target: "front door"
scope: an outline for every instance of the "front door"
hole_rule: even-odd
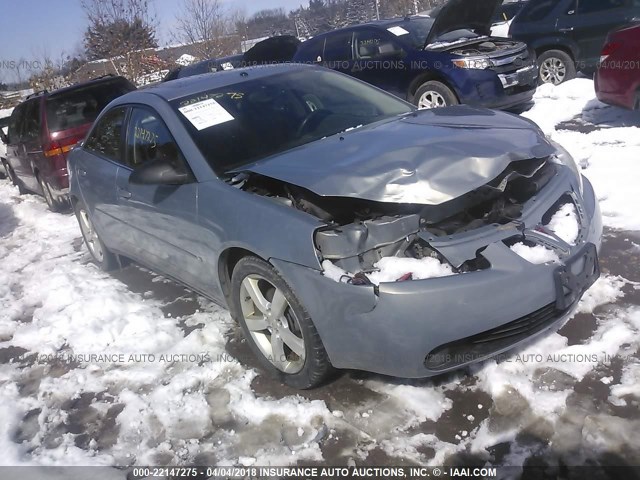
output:
[[[567,34],[573,39],[578,48],[577,70],[593,70],[597,65],[607,34],[612,30],[628,22],[631,9],[627,5],[627,0],[578,0],[573,2],[566,13],[559,19],[558,30]]]
[[[198,255],[200,244],[205,237],[198,224],[197,211],[197,196],[198,186],[197,182],[181,185],[142,185],[130,183],[129,178],[134,169],[150,162],[171,161],[175,168],[188,171],[189,167],[174,139],[159,114],[146,107],[133,107],[127,126],[126,143],[127,167],[119,169],[116,185],[116,192],[118,199],[118,216],[129,236],[130,247],[134,252],[134,256],[150,267],[166,273],[200,290],[204,290],[203,279],[211,277],[211,272],[207,272],[203,259]]]

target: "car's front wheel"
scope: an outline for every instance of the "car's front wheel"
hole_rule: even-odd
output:
[[[322,384],[330,375],[333,370],[319,335],[310,317],[289,286],[270,264],[256,257],[248,256],[240,260],[234,268],[231,281],[231,299],[234,311],[251,348],[263,369],[283,383],[298,389],[309,389]]]
[[[577,74],[575,63],[569,54],[560,50],[547,50],[538,57],[539,71],[539,83],[549,83],[558,85],[568,80],[575,78]]]
[[[107,271],[115,269],[118,264],[116,255],[109,251],[100,238],[94,227],[92,220],[86,207],[80,200],[74,204],[74,209],[81,231],[83,238],[88,249],[95,262],[102,270]]]
[[[454,92],[444,84],[434,80],[423,83],[417,90],[414,96],[414,104],[421,109],[427,109],[440,108],[458,104],[459,102]]]

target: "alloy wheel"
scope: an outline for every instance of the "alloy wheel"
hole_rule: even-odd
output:
[[[101,243],[89,217],[85,209],[79,209],[80,224],[84,238],[91,253],[98,262],[102,262],[104,259],[104,254]]]
[[[554,57],[550,57],[543,61],[542,65],[540,67],[540,77],[544,83],[551,83],[555,85],[558,85],[564,82],[567,74],[567,69],[565,63],[561,59]]]
[[[447,105],[445,98],[439,93],[435,91],[425,91],[421,96],[418,103],[418,107],[421,109],[429,109],[446,107]]]
[[[305,363],[306,351],[304,339],[299,321],[293,309],[282,291],[260,275],[253,274],[244,278],[241,284],[240,293],[240,300],[243,318],[251,337],[264,357],[277,369],[288,374],[296,374],[302,370]]]

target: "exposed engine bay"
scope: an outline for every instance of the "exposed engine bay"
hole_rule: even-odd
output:
[[[445,268],[438,273],[445,275],[479,270],[490,267],[480,254],[460,264],[452,264],[425,240],[427,237],[436,240],[490,226],[498,227],[518,220],[522,214],[524,204],[533,198],[557,174],[557,164],[546,157],[513,162],[497,177],[479,188],[439,205],[426,205],[378,202],[348,197],[320,196],[304,188],[258,174],[245,172],[235,176],[230,183],[246,192],[262,196],[314,216],[327,225],[318,229],[315,239],[316,249],[326,271],[335,269],[336,280],[357,284],[371,284],[371,273],[381,270],[381,260],[391,258],[437,261]],[[400,275],[391,281],[413,280],[416,273]]]
[[[451,53],[466,56],[471,56],[493,54],[499,55],[508,50],[512,50],[518,45],[516,42],[507,40],[500,40],[492,38],[492,39],[469,45],[469,44],[457,49],[451,50]]]

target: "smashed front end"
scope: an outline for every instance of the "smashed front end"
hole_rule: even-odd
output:
[[[600,212],[591,184],[579,174],[570,156],[560,146],[552,146],[550,155],[511,161],[498,175],[476,188],[439,203],[411,203],[375,201],[351,197],[322,196],[299,186],[255,174],[245,178],[241,188],[316,216],[324,225],[315,231],[314,244],[322,271],[273,259],[273,263],[293,287],[313,319],[335,367],[354,368],[403,377],[427,377],[493,356],[563,322],[572,314],[579,299],[599,276],[597,256],[602,232]],[[452,167],[451,187],[459,187],[465,173]],[[381,185],[388,193],[390,185]]]

